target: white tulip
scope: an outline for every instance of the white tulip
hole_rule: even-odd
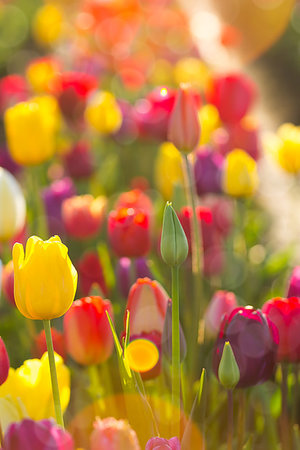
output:
[[[13,175],[9,172],[1,167],[0,168],[0,241],[9,240],[19,232],[24,227],[26,216],[26,204],[22,190],[19,184]]]

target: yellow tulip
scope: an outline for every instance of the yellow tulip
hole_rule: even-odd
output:
[[[200,59],[192,57],[187,57],[179,60],[176,64],[174,70],[174,74],[175,82],[179,85],[182,83],[188,83],[194,86],[205,88],[210,80],[210,73],[208,67]]]
[[[14,177],[7,171],[0,166],[0,240],[9,240],[22,229],[25,223],[26,215],[26,206],[24,196],[20,186]]]
[[[278,164],[286,171],[290,173],[300,173],[300,126],[296,126],[290,123],[286,123],[281,126],[278,130],[277,135],[277,141],[275,147],[271,150],[273,150],[273,154],[277,160]]]
[[[122,114],[114,96],[110,92],[104,91],[99,91],[94,94],[90,99],[86,108],[85,113],[85,117],[90,126],[98,132],[102,134],[108,134],[116,132],[120,127],[122,123]]]
[[[39,320],[48,320],[62,316],[70,307],[73,301],[75,295],[77,284],[77,273],[68,256],[68,248],[63,244],[58,236],[51,237],[48,241],[44,241],[34,235],[28,239],[26,246],[26,254],[24,259],[24,250],[22,244],[16,243],[13,248],[14,280],[14,292],[16,305],[20,312],[27,318]]]
[[[203,145],[209,143],[211,138],[212,133],[220,126],[220,119],[219,114],[217,109],[214,105],[210,104],[206,104],[200,109],[199,114],[199,119],[201,126],[200,145]]]
[[[238,197],[241,196],[249,196],[254,193],[258,186],[258,179],[257,166],[255,160],[248,155],[244,150],[236,149],[227,154],[224,165],[223,184],[223,189],[227,194]]]
[[[55,417],[51,387],[50,374],[48,359],[48,354],[46,351],[41,359],[34,359],[26,360],[22,366],[17,369],[10,368],[9,375],[5,383],[0,386],[0,400],[5,399],[10,402],[10,409],[15,411],[13,416],[26,416],[27,413],[30,418],[35,420],[39,420],[52,417]],[[68,405],[70,397],[70,372],[66,365],[64,365],[63,360],[58,354],[55,354],[55,359],[61,403],[64,412]],[[0,401],[0,407],[5,405]]]
[[[155,182],[158,189],[162,195],[166,200],[171,200],[172,198],[175,185],[178,184],[183,185],[184,178],[183,174],[182,163],[182,158],[180,153],[174,145],[170,143],[166,142],[161,145],[159,149],[158,155],[156,159],[155,166]]]
[[[25,418],[29,417],[26,409],[19,397],[14,397],[10,394],[3,397],[1,397],[1,387],[0,390],[0,423],[3,434],[11,423],[19,422]]]
[[[19,103],[6,110],[4,118],[5,127],[9,151],[13,159],[18,163],[22,165],[35,165],[43,162],[49,159],[53,156],[55,149],[55,132],[57,131],[59,120],[58,106],[55,98],[51,96],[42,96],[33,98],[28,101]]]
[[[45,46],[50,46],[56,43],[62,34],[64,22],[63,13],[62,9],[58,5],[51,3],[47,3],[39,8],[34,18],[33,23],[33,33],[36,40],[40,45]]]
[[[35,60],[29,64],[26,70],[26,76],[30,84],[36,93],[43,93],[48,92],[60,69],[58,63],[54,59],[48,58],[40,58]]]

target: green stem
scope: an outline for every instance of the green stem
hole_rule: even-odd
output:
[[[299,387],[299,367],[298,363],[294,363],[293,367],[294,377],[294,382],[293,397],[292,416],[292,425],[297,424],[297,411],[298,407]]]
[[[43,323],[45,332],[48,354],[50,372],[53,398],[56,420],[59,425],[64,428],[64,424],[62,412],[61,407],[59,391],[57,376],[52,339],[51,333],[50,320],[43,320]]]
[[[288,397],[288,384],[287,386],[288,367],[283,363],[281,363],[282,380],[281,385],[281,418],[280,416],[281,422],[281,436],[282,450],[286,450],[290,449],[290,434],[288,416],[288,407],[287,403]]]
[[[237,446],[238,450],[242,450],[243,448],[244,437],[245,431],[245,424],[246,404],[246,397],[245,390],[241,389],[239,393],[239,408],[238,421],[237,436],[238,442]]]
[[[232,450],[233,432],[233,392],[230,388],[228,391],[228,429],[227,450]]]
[[[174,409],[174,414],[173,418],[174,422],[174,431],[176,430],[175,436],[180,436],[180,344],[179,321],[179,270],[178,266],[174,266],[176,267],[172,267],[172,402]]]

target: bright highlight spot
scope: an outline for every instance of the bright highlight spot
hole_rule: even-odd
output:
[[[155,344],[148,340],[144,339],[136,339],[128,344],[126,351],[127,356],[129,365],[131,369],[137,372],[146,372],[152,369],[157,363],[159,359],[159,352]]]

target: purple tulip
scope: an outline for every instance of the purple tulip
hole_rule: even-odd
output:
[[[148,278],[153,279],[152,274],[148,266],[146,259],[142,257],[132,260],[126,257],[121,257],[118,262],[116,269],[116,276],[120,292],[124,298],[127,298],[131,287],[136,281],[139,278]]]
[[[229,341],[235,356],[240,372],[240,380],[236,387],[246,387],[265,382],[272,377],[275,369],[278,345],[279,341],[277,328],[274,325],[260,310],[256,310],[251,306],[235,308],[229,316],[225,316],[221,325],[220,333],[215,345],[213,357],[213,368],[216,375],[218,374],[218,369],[222,354],[225,342]]]
[[[179,440],[176,436],[170,439],[166,439],[158,437],[153,437],[148,441],[146,445],[145,450],[179,450],[181,449],[181,445]]]
[[[46,419],[45,420],[35,421],[31,419],[25,419],[21,422],[17,423],[12,423],[6,431],[4,438],[2,450],[73,450],[74,448],[73,440],[70,434],[54,423],[54,421]]]
[[[208,147],[203,147],[197,151],[196,155],[196,159],[194,169],[196,185],[197,192],[199,196],[206,193],[218,193],[222,192],[221,182],[222,170],[224,159],[222,155],[212,150]]]
[[[288,299],[290,297],[300,297],[300,266],[296,266],[293,270],[289,283],[288,291],[287,295]]]
[[[65,231],[62,219],[62,214],[61,210],[63,201],[68,198],[74,196],[76,193],[74,185],[71,179],[66,177],[60,180],[54,181],[48,188],[44,189],[43,194],[44,203],[47,216],[48,227],[50,236],[56,234],[61,235],[65,234]]]

